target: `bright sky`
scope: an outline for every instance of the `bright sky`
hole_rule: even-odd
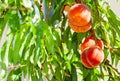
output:
[[[117,15],[120,17],[120,0],[103,0],[106,1],[110,4],[111,8],[115,13]]]

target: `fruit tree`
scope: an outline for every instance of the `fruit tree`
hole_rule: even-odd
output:
[[[120,67],[117,66],[120,62],[120,19],[113,11],[108,3],[103,0],[0,0],[0,81],[120,81]]]

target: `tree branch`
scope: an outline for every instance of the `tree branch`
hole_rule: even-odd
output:
[[[120,72],[117,70],[119,69],[117,69],[110,64],[108,59],[107,61],[106,59],[105,63],[107,67],[108,69],[109,67],[109,74],[110,72],[110,68],[111,68],[119,75],[120,75]],[[119,77],[120,77],[120,76],[119,76]]]
[[[6,10],[17,10],[26,11],[30,8],[18,8],[14,6],[10,7],[12,6],[8,6],[1,4],[0,7]]]
[[[97,0],[95,0],[95,4],[97,12],[97,15],[100,20],[100,14],[98,8],[99,4],[98,4]]]
[[[6,68],[9,69],[16,69],[20,67],[24,67],[29,65],[27,64],[23,64],[25,65],[16,64],[18,65],[10,65]]]

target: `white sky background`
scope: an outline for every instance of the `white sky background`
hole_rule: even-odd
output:
[[[120,0],[105,0],[103,1],[107,1],[109,4],[111,8],[115,13],[117,15],[120,17]]]

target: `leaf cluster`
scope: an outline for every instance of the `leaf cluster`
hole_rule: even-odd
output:
[[[0,80],[4,79],[7,81],[20,81],[27,78],[31,81],[45,81],[43,80],[52,81],[101,81],[99,80],[108,81],[118,81],[120,78],[120,73],[116,68],[119,62],[120,58],[120,23],[120,19],[110,8],[109,4],[106,2],[102,0],[1,0],[0,3],[0,44],[1,42],[0,51]],[[65,16],[64,7],[67,3],[71,6],[77,2],[87,5],[90,9],[92,14],[92,18],[91,22],[92,24],[92,28],[95,32],[95,36],[102,39],[104,43],[105,48],[104,49],[105,58],[103,63],[99,66],[95,68],[91,69],[86,68],[82,65],[80,57],[81,51],[79,50],[79,46],[84,38],[90,35],[90,31],[89,31],[85,33],[76,33],[71,30],[68,24],[68,20],[66,14]],[[4,37],[6,37],[5,41]]]

